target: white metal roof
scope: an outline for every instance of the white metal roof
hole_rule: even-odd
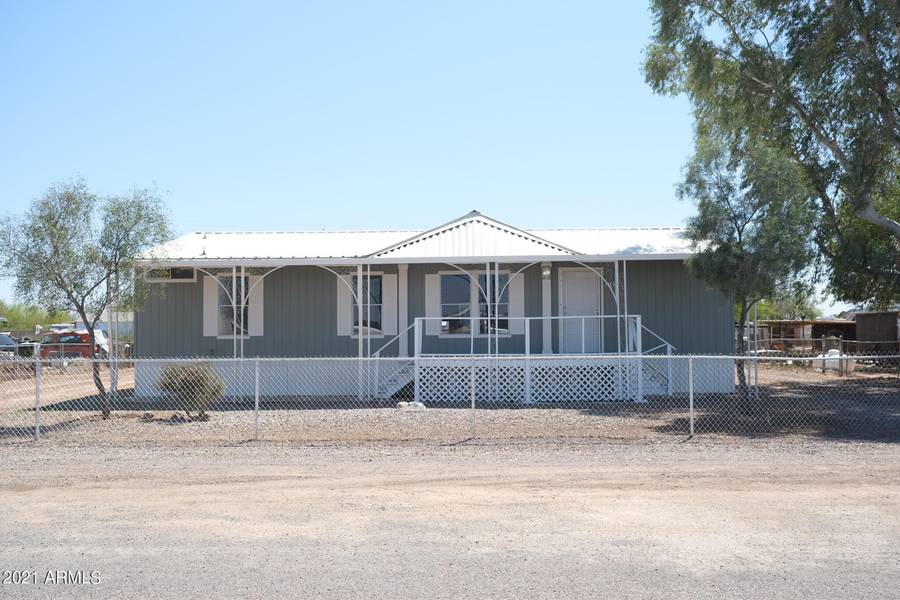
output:
[[[374,250],[399,242],[409,237],[410,231],[325,231],[319,232],[196,232],[185,235],[151,250],[150,257],[163,260],[184,259],[195,259],[204,260],[234,258],[252,259],[269,258],[342,258],[366,256]]]
[[[692,253],[689,241],[681,237],[685,229],[668,227],[648,228],[588,229],[532,229],[531,232],[588,255],[619,255],[624,256],[649,254],[658,255],[672,254],[682,256]]]
[[[691,253],[690,243],[681,238],[681,228],[575,229],[519,229],[473,211],[463,217],[424,232],[404,230],[373,231],[265,232],[194,232],[152,249],[141,262],[146,265],[237,264],[263,264],[270,265],[333,262],[347,262],[351,259],[365,259],[369,262],[426,262],[430,260],[478,259],[482,260],[507,259],[585,260],[592,258],[628,258],[681,259]]]

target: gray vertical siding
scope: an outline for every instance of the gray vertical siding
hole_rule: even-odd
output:
[[[731,354],[733,350],[733,310],[730,298],[721,292],[708,287],[702,282],[689,274],[684,264],[679,261],[635,261],[627,263],[629,313],[641,315],[643,324],[675,346],[679,354]]]
[[[287,267],[273,272],[264,279],[264,336],[244,339],[244,355],[266,357],[301,356],[357,356],[357,340],[348,336],[337,336],[337,284],[334,275],[324,268],[311,267]],[[208,356],[213,357],[232,357],[233,340],[203,336],[203,307],[202,280],[195,283],[153,284],[148,299],[135,314],[135,355],[142,357]],[[377,271],[396,275],[396,265],[378,266]],[[386,339],[372,338],[372,350],[377,349]],[[396,355],[396,343],[392,351]]]
[[[214,355],[214,347],[206,348],[207,341],[215,342],[215,338],[202,338],[202,317],[203,303],[202,288],[199,283],[178,283],[176,284],[151,284],[148,296],[135,315],[135,355],[146,357],[168,357]]]
[[[678,353],[732,353],[732,315],[730,299],[690,276],[681,261],[635,261],[628,263],[628,300],[630,313],[642,315],[642,323],[676,346]],[[335,276],[319,267],[285,267],[266,277],[264,292],[264,335],[244,340],[244,356],[356,356],[358,340],[337,334],[337,301]],[[148,298],[135,316],[135,355],[143,357],[208,356],[231,357],[233,341],[202,336],[202,282],[155,284]],[[408,311],[410,322],[417,316],[425,316],[425,274],[450,269],[445,265],[412,265],[408,269]],[[525,270],[525,315],[541,316],[541,265],[534,265]],[[469,352],[469,338],[445,339],[425,337],[424,352]],[[500,352],[524,352],[524,335],[501,338]],[[552,311],[557,315],[559,303],[559,268],[572,265],[556,263],[552,275]],[[531,352],[541,352],[541,323],[531,324]],[[615,351],[615,330],[608,325],[605,350]],[[606,311],[615,313],[612,295],[606,290]],[[558,352],[558,324],[553,325],[553,349]],[[485,338],[477,338],[476,352],[485,352]],[[377,271],[397,273],[396,266],[378,266]],[[398,347],[395,342],[385,351],[384,355],[396,355]],[[372,351],[390,338],[372,339]],[[412,331],[408,335],[409,352],[413,353],[414,341]],[[525,265],[503,265],[513,271]],[[407,324],[398,322],[398,330],[402,331]],[[611,265],[607,265],[608,276],[612,278]]]

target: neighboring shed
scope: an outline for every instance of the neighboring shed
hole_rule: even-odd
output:
[[[898,340],[900,340],[900,313],[896,311],[881,311],[879,312],[859,312],[855,314],[856,330],[856,338],[859,343],[861,351],[882,353],[887,352],[894,352],[898,350]]]
[[[856,323],[850,320],[842,319],[815,319],[805,320],[799,319],[797,320],[772,320],[760,321],[761,325],[766,324],[769,328],[769,336],[771,340],[784,339],[820,339],[824,337],[832,337],[851,340],[856,338]]]

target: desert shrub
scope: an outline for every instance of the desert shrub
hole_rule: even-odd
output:
[[[209,364],[201,363],[175,364],[167,366],[164,370],[156,386],[177,402],[177,409],[185,411],[188,418],[193,420],[207,420],[206,411],[213,403],[222,398],[225,386],[223,381]],[[192,419],[190,411],[197,411],[197,419]]]

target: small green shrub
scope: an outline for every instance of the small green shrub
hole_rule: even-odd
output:
[[[206,410],[224,395],[225,384],[209,364],[199,363],[182,365],[178,364],[166,366],[157,384],[158,388],[177,402],[177,410],[184,410],[189,420],[207,420]],[[197,418],[191,418],[191,411],[197,411]]]

